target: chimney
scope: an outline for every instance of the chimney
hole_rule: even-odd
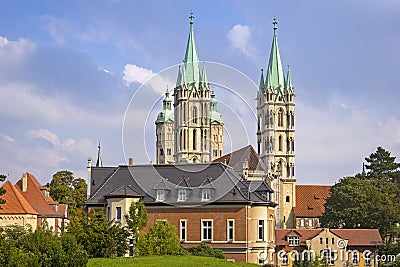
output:
[[[24,173],[22,179],[22,192],[26,192],[27,190],[27,173]]]
[[[134,164],[134,160],[131,156],[129,159],[128,157],[128,166],[133,166]]]

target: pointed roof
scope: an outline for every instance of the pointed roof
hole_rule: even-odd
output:
[[[109,198],[116,197],[143,197],[143,195],[139,193],[130,185],[124,185],[109,193],[109,194],[105,196]]]
[[[259,91],[260,93],[262,92],[265,85],[265,81],[263,71],[263,69],[261,69],[261,75],[259,87]]]
[[[199,60],[196,47],[194,36],[193,23],[193,19],[194,17],[192,11],[190,14],[190,28],[188,40],[186,48],[185,56],[183,61],[184,63],[184,69],[186,76],[186,81],[190,84],[194,82],[194,81],[199,82],[200,82],[200,73]]]
[[[169,95],[170,93],[168,89],[169,88],[167,88],[163,102],[163,108],[158,115],[156,120],[155,123],[155,124],[168,122],[173,122],[174,120],[174,112],[172,108],[172,101]]]
[[[272,88],[277,95],[279,92],[280,86],[284,87],[285,86],[284,75],[281,58],[278,43],[276,32],[277,28],[276,26],[277,22],[275,18],[273,23],[274,25],[274,33],[272,45],[269,60],[267,72],[267,86]]]
[[[203,62],[203,67],[201,77],[201,82],[203,85],[207,85],[208,83],[207,75],[206,73],[206,69],[205,62]]]
[[[288,69],[286,78],[285,83],[285,90],[288,91],[293,88],[291,78],[290,71],[290,67],[288,64]]]
[[[176,83],[176,87],[177,87],[182,84],[182,76],[181,67],[179,64],[178,69],[178,74]]]
[[[215,94],[213,90],[211,91],[210,108],[210,120],[211,124],[218,124],[222,125],[224,124],[222,116],[217,110],[217,101],[215,98]]]
[[[101,147],[100,142],[99,140],[98,149],[98,153],[97,158],[96,167],[102,167],[102,162],[100,154]]]
[[[21,179],[17,182],[15,186],[17,189],[27,201],[37,212],[40,216],[47,217],[59,217],[62,215],[52,209],[50,205],[55,205],[59,203],[55,201],[49,196],[44,196],[40,190],[42,187],[38,181],[33,175],[29,173],[25,173]],[[26,179],[27,184],[26,191],[22,192],[23,186],[23,180]]]
[[[38,213],[27,201],[11,182],[7,181],[2,186],[6,191],[6,192],[2,197],[6,202],[7,203],[1,205],[0,214],[4,215],[7,214],[30,214],[37,215]]]

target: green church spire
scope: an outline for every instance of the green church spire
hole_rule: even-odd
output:
[[[286,78],[285,83],[285,90],[288,91],[293,88],[291,78],[290,71],[290,67],[288,64],[288,69]]]
[[[206,73],[206,69],[205,62],[203,62],[203,67],[201,77],[201,82],[203,85],[207,85],[208,83],[207,75]]]
[[[169,95],[170,93],[168,89],[169,88],[167,88],[163,102],[163,108],[158,115],[155,123],[158,124],[158,123],[173,122],[174,120],[174,112],[172,108],[172,101]]]
[[[185,57],[183,61],[184,63],[184,69],[186,76],[187,81],[190,85],[194,82],[200,82],[200,72],[199,61],[194,37],[193,22],[193,12],[191,12],[189,17],[190,21],[190,29],[186,50]]]
[[[182,76],[181,67],[179,64],[178,69],[178,74],[176,83],[176,87],[177,87],[182,84]]]
[[[224,124],[222,116],[217,110],[217,100],[215,99],[215,95],[214,90],[211,90],[210,108],[210,123],[213,124],[218,124],[222,125]]]
[[[284,74],[281,59],[276,32],[277,28],[277,22],[275,18],[274,17],[273,25],[274,33],[272,45],[269,60],[267,74],[267,86],[272,88],[277,95],[278,95],[280,86],[284,88],[285,84],[284,79]]]
[[[261,75],[259,87],[259,91],[261,94],[265,85],[265,81],[263,73],[263,69],[261,69]]]

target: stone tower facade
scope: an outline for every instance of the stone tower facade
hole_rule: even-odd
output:
[[[190,20],[190,30],[185,55],[182,66],[179,66],[177,80],[173,95],[174,99],[173,109],[171,118],[168,122],[157,119],[156,124],[157,139],[156,143],[157,151],[157,164],[170,163],[172,159],[175,163],[206,163],[222,156],[223,152],[223,120],[221,115],[217,110],[217,103],[214,92],[211,89],[207,77],[205,64],[200,65],[194,37],[193,22],[193,17],[191,13]],[[171,125],[173,125],[172,132],[173,132],[172,139],[163,139],[164,135],[169,134]],[[168,154],[170,148],[170,144],[173,144],[172,156]],[[161,116],[165,109],[160,112],[159,117]],[[167,149],[167,155],[165,155],[165,149]]]
[[[268,168],[268,176],[271,182],[271,185],[275,192],[275,200],[278,204],[276,211],[276,220],[278,228],[294,228],[294,219],[293,208],[295,205],[295,187],[296,183],[295,172],[295,131],[294,122],[295,115],[294,111],[295,103],[295,99],[294,89],[292,85],[289,66],[285,77],[280,54],[276,32],[276,21],[274,18],[274,35],[265,79],[262,70],[259,89],[257,96],[257,107],[258,129],[257,133],[258,151],[261,158]]]

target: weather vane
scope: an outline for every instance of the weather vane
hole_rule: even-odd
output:
[[[193,13],[191,10],[189,18],[190,20],[190,24],[193,24],[193,20],[194,18]]]
[[[274,35],[277,29],[277,26],[276,26],[278,23],[276,18],[274,17],[272,25],[273,24],[274,25],[273,29],[274,31]]]

